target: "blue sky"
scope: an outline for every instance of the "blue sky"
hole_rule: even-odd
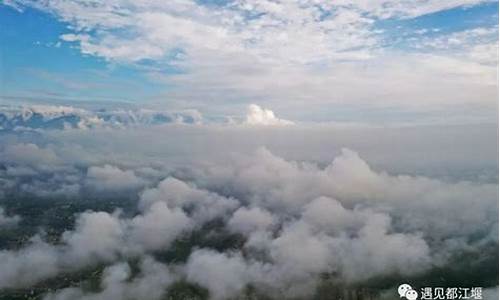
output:
[[[161,87],[156,85],[154,81],[149,80],[133,67],[107,61],[101,57],[82,54],[77,47],[70,43],[61,43],[59,36],[68,32],[67,23],[61,22],[48,13],[27,7],[22,13],[6,6],[0,6],[0,37],[2,41],[1,56],[2,96],[31,100],[56,100],[71,103],[71,101],[110,101],[133,102],[149,96],[159,91]]]
[[[155,5],[138,2],[132,5],[126,1],[117,1],[113,7],[105,4],[90,6],[83,1],[55,1],[44,4],[35,1],[11,0],[0,6],[1,73],[0,96],[5,101],[59,102],[70,105],[82,101],[102,105],[121,103],[176,109],[194,108],[211,115],[238,115],[247,104],[253,103],[272,108],[291,118],[306,120],[343,121],[414,121],[422,119],[434,120],[438,116],[450,115],[449,122],[468,122],[471,116],[461,116],[463,109],[478,112],[473,118],[477,121],[493,120],[487,112],[496,107],[496,71],[497,67],[498,3],[486,1],[444,1],[424,1],[418,6],[399,1],[375,1],[368,5],[360,1],[345,1],[338,5],[293,5],[270,1],[210,2],[191,2]],[[320,7],[322,12],[328,12],[326,20],[314,16],[314,9]],[[429,88],[435,82],[439,87]]]

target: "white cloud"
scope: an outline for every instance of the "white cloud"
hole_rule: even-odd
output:
[[[214,300],[238,297],[249,285],[278,299],[310,296],[324,273],[343,283],[357,283],[390,275],[411,276],[454,263],[450,258],[465,251],[480,255],[485,244],[498,245],[498,182],[481,179],[485,168],[493,168],[497,180],[497,126],[410,128],[339,128],[334,125],[286,126],[294,123],[277,117],[271,110],[252,104],[243,123],[251,126],[214,126],[129,128],[128,124],[201,123],[202,115],[194,110],[171,113],[148,110],[96,112],[56,106],[27,108],[8,118],[12,128],[24,127],[36,112],[46,121],[69,116],[80,118],[75,124],[62,123],[61,132],[39,130],[39,144],[13,134],[1,147],[0,197],[10,192],[22,195],[80,197],[93,192],[104,198],[110,195],[138,197],[138,214],[128,217],[116,212],[83,212],[77,218],[74,229],[63,232],[59,244],[50,244],[37,235],[19,250],[0,250],[0,288],[26,287],[59,274],[99,263],[112,264],[105,269],[98,293],[74,287],[47,294],[49,300],[160,299],[170,284],[179,278],[206,287]],[[21,11],[25,5],[51,13],[67,25],[67,32],[60,36],[61,41],[74,45],[84,54],[101,57],[110,62],[133,65],[169,88],[160,98],[178,110],[195,107],[206,113],[231,115],[250,103],[261,103],[294,120],[321,115],[330,120],[337,114],[356,120],[369,118],[370,113],[385,121],[392,110],[397,121],[498,122],[498,62],[497,27],[474,28],[426,38],[425,27],[406,53],[387,45],[387,34],[377,27],[377,21],[413,18],[449,9],[481,4],[484,0],[387,0],[295,1],[237,0],[222,4],[203,4],[199,1],[136,1],[10,0],[3,3]],[[224,230],[241,237],[243,246],[226,250],[193,249],[186,262],[171,268],[148,257],[153,252],[166,250],[178,239],[216,219]],[[443,170],[452,165],[451,177],[399,175],[402,168],[414,174]],[[18,222],[19,217],[6,215],[0,207],[0,225]],[[141,261],[137,276],[124,261],[133,258]],[[475,171],[472,181],[463,180],[463,169]],[[204,239],[221,233],[211,230]],[[181,71],[165,75],[166,68]],[[127,126],[127,132],[112,129]],[[89,130],[65,130],[69,127]]]
[[[419,174],[434,178],[442,177],[455,182],[459,180],[478,180],[482,182],[494,182],[497,157],[495,142],[496,129],[494,125],[404,127],[376,127],[364,125],[351,125],[325,124],[319,125],[297,124],[293,126],[232,126],[211,124],[204,126],[162,126],[131,128],[127,130],[111,130],[107,129],[44,131],[42,140],[37,141],[36,148],[56,156],[55,160],[19,160],[15,157],[0,156],[5,169],[0,169],[2,192],[7,193],[21,193],[26,196],[67,197],[98,193],[90,183],[99,183],[87,179],[88,168],[95,167],[102,170],[106,164],[120,170],[120,175],[132,174],[132,184],[138,179],[144,183],[131,190],[129,185],[119,184],[113,191],[100,189],[108,195],[115,194],[120,196],[135,197],[144,185],[151,187],[172,174],[172,170],[180,168],[185,170],[174,176],[185,176],[184,172],[193,173],[203,172],[199,165],[214,164],[222,166],[240,154],[250,154],[263,145],[278,157],[296,161],[312,161],[327,165],[335,154],[340,153],[342,147],[354,149],[375,167],[394,173]],[[6,141],[2,147],[15,149],[26,142],[16,139]],[[260,163],[248,161],[248,169],[258,173],[266,170],[259,170]],[[272,158],[262,154],[259,158],[275,165]],[[393,152],[395,139],[399,151]],[[102,180],[101,186],[108,181]]]
[[[3,151],[1,160],[12,163],[17,164],[22,164],[30,166],[42,166],[46,164],[49,165],[55,165],[59,162],[57,157],[55,153],[50,149],[46,149],[40,148],[36,145],[31,143],[19,143],[21,144],[7,145]]]
[[[444,53],[476,63],[496,67],[498,64],[498,28],[482,27],[464,30],[434,37],[428,37],[418,41],[415,47],[420,48],[426,51],[431,52],[429,51]]]
[[[445,10],[460,7],[464,7],[476,5],[481,3],[488,2],[488,0],[453,0],[449,1],[429,0],[420,1],[416,2],[411,0],[407,1],[379,0],[371,1],[358,0],[360,1],[341,1],[341,3],[347,4],[351,3],[355,6],[373,15],[383,19],[393,17],[412,18]]]
[[[107,192],[136,190],[144,186],[146,181],[136,176],[134,172],[130,170],[122,170],[117,167],[109,165],[105,165],[101,167],[99,166],[93,166],[89,168],[87,172],[87,176],[86,180],[87,184],[98,191],[103,191]]]
[[[179,236],[184,232],[191,230],[194,225],[192,220],[180,209],[169,209],[164,202],[157,202],[152,205],[148,209],[143,215],[139,215],[132,219],[130,224],[131,228],[130,237],[132,247],[143,248],[149,250],[157,250],[166,248]]]
[[[337,105],[357,110],[361,107],[393,109],[421,116],[422,112],[443,111],[454,117],[464,118],[462,111],[453,113],[455,105],[466,105],[477,119],[496,108],[497,91],[496,74],[496,37],[486,45],[481,39],[470,39],[467,44],[456,44],[453,50],[443,51],[429,44],[453,43],[455,33],[439,37],[434,42],[424,38],[418,40],[416,46],[427,49],[425,56],[420,48],[402,53],[396,46],[388,45],[389,38],[376,24],[378,20],[412,18],[459,7],[465,8],[487,2],[482,0],[368,1],[252,1],[240,0],[218,5],[208,5],[193,1],[177,1],[165,3],[117,1],[90,4],[84,2],[59,0],[47,2],[20,0],[12,3],[30,6],[50,12],[70,25],[70,32],[62,35],[61,40],[79,44],[82,53],[103,57],[108,60],[129,64],[140,64],[141,60],[153,60],[156,65],[140,67],[152,77],[168,85],[161,101],[167,96],[169,105],[181,108],[196,108],[213,115],[232,114],[254,101],[267,102],[281,112],[292,113],[307,119],[327,111],[335,112]],[[165,75],[166,66],[177,68],[183,72]],[[366,113],[361,113],[353,119],[366,119]],[[493,121],[497,116],[489,113],[488,121]],[[499,29],[492,27],[484,29],[496,33]],[[480,28],[465,30],[477,33]]]
[[[2,3],[5,5],[10,7],[14,9],[19,12],[23,12],[23,9],[22,5],[17,2],[19,1],[11,0],[4,0]]]
[[[219,217],[223,217],[229,212],[237,208],[238,204],[235,199],[229,198],[201,189],[199,189],[175,178],[169,177],[160,182],[156,188],[148,189],[142,193],[140,206],[147,209],[151,209],[152,205],[158,202],[166,203],[169,208],[174,209],[186,209],[190,210],[190,217],[197,221],[199,224]]]
[[[273,126],[290,125],[294,123],[287,120],[280,119],[276,117],[273,111],[266,109],[264,109],[257,105],[251,103],[248,107],[245,124],[252,125]]]
[[[0,184],[7,193],[21,193],[30,187],[31,191],[55,191],[70,184],[87,188],[74,201],[80,201],[89,192],[95,192],[105,200],[109,195],[101,186],[89,184],[87,173],[105,174],[98,180],[105,186],[114,188],[112,195],[129,187],[124,178],[141,178],[143,191],[136,196],[138,207],[133,213],[84,212],[79,215],[73,229],[66,231],[56,245],[45,242],[38,236],[20,249],[0,251],[0,263],[5,262],[10,268],[0,270],[0,287],[26,287],[56,275],[101,263],[115,265],[105,272],[99,292],[92,293],[76,288],[65,289],[51,294],[49,299],[102,299],[132,295],[147,300],[147,282],[167,286],[174,280],[169,274],[146,280],[147,274],[134,276],[121,261],[146,257],[167,250],[178,239],[183,239],[194,231],[210,241],[230,234],[239,241],[235,246],[215,251],[197,243],[185,263],[169,266],[153,263],[161,270],[172,269],[173,276],[206,287],[214,299],[234,298],[251,285],[256,291],[277,298],[311,296],[323,274],[328,274],[342,283],[358,283],[394,274],[403,276],[424,275],[433,268],[449,266],[454,255],[464,253],[483,253],[484,246],[498,244],[498,184],[494,179],[481,179],[485,168],[495,163],[495,127],[376,128],[361,126],[341,128],[332,125],[312,126],[299,124],[280,128],[253,126],[178,126],[134,128],[128,130],[106,129],[42,131],[39,142],[26,148],[35,153],[52,153],[42,172],[33,161],[11,156],[3,162],[7,167],[30,168],[31,172],[0,170]],[[457,171],[446,173],[449,177],[406,175],[398,166],[413,173],[433,174],[431,168],[440,168],[445,161]],[[462,170],[481,170],[465,182]],[[14,136],[2,149],[15,145],[21,138]],[[339,145],[362,149],[360,153],[347,149],[340,149]],[[149,296],[157,300],[163,290]],[[262,147],[254,151],[257,145],[268,145],[272,151]],[[463,157],[473,157],[469,163]]]
[[[56,245],[47,243],[38,235],[34,236],[29,244],[19,250],[0,250],[0,262],[9,268],[0,270],[0,288],[19,288],[26,287],[63,272],[73,272],[88,266],[94,266],[100,263],[112,263],[123,258],[143,257],[148,252],[167,248],[178,236],[192,229],[192,221],[180,210],[170,211],[163,202],[157,202],[149,210],[130,219],[122,218],[118,212],[111,214],[104,212],[85,212],[80,214],[76,221],[74,230],[64,232],[61,237],[61,243]],[[149,284],[161,284],[165,279],[168,284],[171,279],[160,274],[161,278],[147,278],[153,274],[144,274],[144,278],[139,277],[132,285],[133,289],[132,293],[140,292],[142,296],[154,297],[146,299],[157,299],[163,294],[163,290],[147,291],[148,280],[155,280]],[[84,297],[83,292],[75,289],[66,289],[53,297],[71,297]],[[155,272],[165,270],[166,266],[160,265],[156,267],[149,263]],[[119,292],[124,292],[121,286]],[[109,299],[103,295],[103,299]]]
[[[75,263],[78,262],[84,265],[99,261],[113,261],[121,250],[122,242],[125,233],[123,225],[117,215],[113,215],[103,212],[85,212],[80,215],[76,222],[76,227],[74,231],[67,231],[62,236],[63,241],[69,246],[69,259]]]
[[[31,239],[31,244],[18,251],[8,250],[0,250],[0,261],[3,267],[0,271],[0,288],[6,288],[26,286],[33,284],[41,280],[55,275],[59,273],[58,262],[58,251],[52,246],[42,241],[38,235]]]
[[[245,207],[242,207],[235,211],[231,218],[227,224],[229,230],[243,234],[248,235],[256,231],[268,229],[275,221],[270,213],[258,207],[254,207],[249,209]]]
[[[241,255],[237,253],[218,253],[214,251],[201,249],[192,253],[186,265],[186,276],[189,281],[196,283],[208,288],[210,292],[211,299],[228,299],[239,295],[249,282],[250,283],[258,275],[263,273],[259,268],[260,264],[254,265],[251,269],[247,264]]]
[[[168,269],[165,265],[159,263],[150,257],[146,257],[140,261],[139,268],[139,274],[131,280],[132,272],[130,266],[126,263],[118,263],[108,267],[104,270],[101,285],[102,291],[94,293],[88,293],[81,289],[77,288],[66,288],[49,294],[44,297],[44,300],[97,300],[114,299],[118,300],[133,299],[139,299],[158,300],[162,298],[165,293],[165,289],[174,281],[175,277]]]

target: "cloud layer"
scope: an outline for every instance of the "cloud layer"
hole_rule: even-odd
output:
[[[426,272],[453,264],[453,258],[463,253],[480,253],[489,245],[498,245],[498,184],[461,181],[451,182],[419,176],[393,175],[375,170],[354,151],[345,148],[328,165],[286,160],[263,148],[247,154],[241,153],[221,163],[205,163],[192,168],[151,169],[145,165],[133,168],[111,166],[109,162],[84,167],[68,165],[68,161],[53,150],[33,144],[9,144],[2,162],[19,169],[26,168],[52,177],[65,172],[74,173],[72,185],[93,192],[104,199],[113,195],[136,193],[138,201],[135,213],[92,211],[79,213],[73,228],[62,233],[58,245],[45,241],[43,234],[35,235],[22,249],[0,250],[0,260],[5,267],[0,272],[0,288],[23,288],[55,276],[99,264],[110,265],[103,272],[99,291],[90,292],[74,286],[48,294],[46,299],[128,299],[159,299],[174,282],[183,280],[207,289],[212,299],[228,299],[248,292],[250,286],[258,293],[280,299],[284,297],[311,297],[325,274],[341,284],[361,284],[369,280],[387,277],[425,276]],[[242,243],[223,250],[194,245],[184,262],[165,264],[150,257],[167,250],[176,242],[198,232],[202,232],[208,238],[232,234],[240,237]],[[129,262],[139,258],[139,272],[131,274]],[[27,152],[44,157],[39,160],[26,160],[30,155],[13,155]],[[206,230],[216,224],[217,231]]]

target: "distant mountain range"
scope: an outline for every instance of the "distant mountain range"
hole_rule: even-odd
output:
[[[44,129],[59,129],[78,128],[80,129],[106,127],[118,128],[134,126],[172,124],[200,124],[202,121],[202,115],[196,110],[189,110],[178,112],[159,111],[143,109],[131,110],[91,110],[78,108],[67,106],[33,105],[35,106],[0,106],[0,131],[18,131]]]

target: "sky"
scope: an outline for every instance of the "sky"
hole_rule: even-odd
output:
[[[312,299],[319,294],[367,287],[375,291],[377,300],[394,299],[402,281],[415,286],[483,287],[485,300],[498,299],[498,143],[498,2],[481,0],[110,0],[0,0],[0,267],[0,292],[24,293],[46,300],[165,299],[176,286],[205,291],[208,299],[264,298],[269,299]],[[98,267],[103,272],[90,274],[93,288],[87,288],[87,271]],[[44,213],[34,216],[35,204],[42,205]]]
[[[54,0],[50,1],[4,0],[0,6],[0,101],[8,103],[61,103],[67,105],[87,103],[97,106],[120,106],[128,105],[170,110],[195,109],[210,118],[241,116],[248,105],[255,104],[271,109],[285,119],[306,122],[437,123],[455,124],[497,123],[498,71],[498,5],[496,1],[472,0],[369,1],[355,0],[330,1],[314,0],[289,1],[247,0],[225,1],[131,1],[127,0],[95,1]]]

